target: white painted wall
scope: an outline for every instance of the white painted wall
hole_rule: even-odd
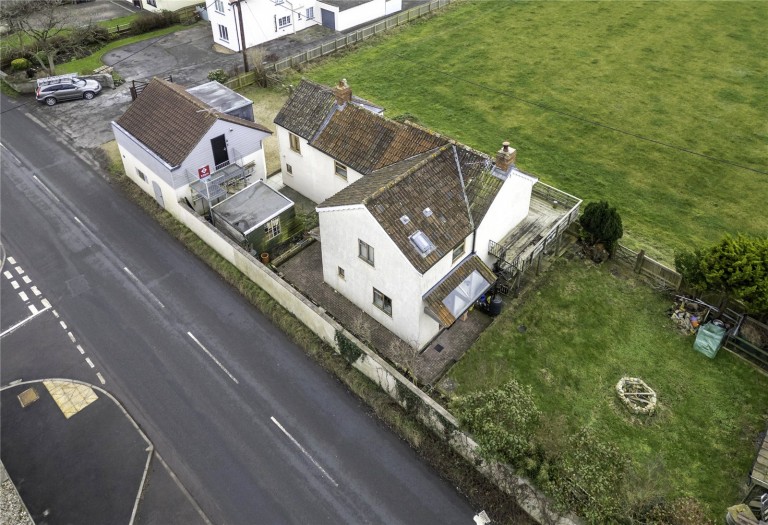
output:
[[[242,11],[246,48],[252,47],[271,40],[300,31],[310,26],[319,24],[319,10],[315,6],[315,0],[285,0],[280,4],[276,4],[274,0],[242,0],[240,5]],[[214,42],[237,52],[241,50],[239,23],[237,16],[237,8],[229,4],[228,0],[223,0],[223,11],[217,11],[215,3],[211,0],[208,10]],[[315,16],[317,21],[306,18],[306,12],[308,7],[315,7]],[[279,19],[286,16],[290,17],[291,23],[284,27],[278,27]],[[226,26],[228,39],[224,40],[221,36],[219,30],[218,25]]]
[[[521,222],[527,215],[530,207],[531,191],[536,179],[521,173],[513,169],[508,178],[504,183],[477,230],[477,238],[475,248],[477,254],[487,265],[492,266],[496,258],[488,254],[488,248],[489,240],[499,242]]]
[[[362,177],[361,174],[348,167],[346,180],[335,174],[335,166],[334,159],[309,145],[305,139],[299,137],[300,147],[300,153],[293,151],[290,147],[289,131],[277,125],[276,130],[281,156],[281,170],[283,174],[283,182],[289,187],[295,190],[316,203],[320,203]],[[290,164],[292,173],[288,173],[287,165]]]
[[[340,11],[338,7],[333,5],[321,2],[317,2],[317,9],[324,9],[333,12],[335,17],[336,31],[344,31],[351,28],[398,11],[402,9],[402,4],[401,0],[372,0],[368,2],[352,8]],[[319,20],[319,10],[317,16]]]
[[[150,12],[155,12],[163,10],[171,11],[175,11],[182,8],[202,3],[198,0],[155,0],[155,6],[153,6],[146,0],[142,0],[142,8]],[[132,3],[132,0],[128,0]]]

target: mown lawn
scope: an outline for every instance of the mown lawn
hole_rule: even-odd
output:
[[[617,206],[624,219],[626,244],[670,263],[675,249],[713,243],[725,233],[765,234],[768,229],[768,214],[763,213],[768,175],[709,160],[565,116],[563,112],[768,173],[768,99],[765,95],[768,73],[768,33],[763,26],[768,17],[768,2],[558,2],[487,0],[460,2],[435,18],[419,22],[344,57],[331,59],[303,73],[311,79],[329,84],[345,76],[355,92],[385,106],[389,117],[407,113],[416,116],[422,124],[490,154],[507,138],[518,151],[518,165],[547,182],[587,200],[606,199]]]
[[[457,384],[456,394],[497,387],[512,378],[533,388],[536,401],[551,431],[564,434],[589,425],[608,441],[616,444],[632,458],[631,492],[639,499],[655,495],[696,497],[708,506],[712,517],[721,517],[725,508],[740,501],[740,489],[756,456],[754,441],[768,421],[768,378],[723,349],[713,361],[692,349],[693,337],[680,334],[665,315],[671,301],[642,284],[611,269],[577,259],[571,261],[560,259],[541,277],[540,286],[505,310],[447,376]],[[660,405],[659,413],[640,425],[616,402],[614,387],[622,376],[642,377],[657,393]]]

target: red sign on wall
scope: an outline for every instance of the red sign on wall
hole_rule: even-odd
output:
[[[211,174],[210,170],[209,165],[207,165],[200,168],[198,168],[198,175],[199,179],[203,179]]]

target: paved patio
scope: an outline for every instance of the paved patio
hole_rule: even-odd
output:
[[[281,265],[278,270],[288,282],[319,306],[346,328],[399,368],[417,379],[421,384],[434,385],[447,370],[451,366],[460,359],[491,321],[490,317],[474,309],[469,312],[465,321],[459,320],[449,329],[442,332],[427,348],[420,352],[416,351],[325,283],[322,276],[321,242],[314,242],[298,254]]]

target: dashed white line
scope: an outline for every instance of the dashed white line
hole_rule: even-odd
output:
[[[67,332],[67,334],[73,344],[74,343],[76,342],[76,338],[75,337],[72,333],[73,332]]]
[[[11,265],[15,265],[16,263],[15,259],[13,257],[9,256],[8,258],[7,256],[7,260]]]
[[[34,315],[40,312],[39,311],[36,307],[35,305],[28,305],[28,308],[33,315]]]
[[[57,311],[55,310],[52,311],[52,312],[55,318],[59,318],[59,315]]]
[[[338,484],[323,468],[304,448],[277,420],[273,417],[271,417],[271,421],[293,442],[295,446],[299,448],[302,453],[310,460],[335,487],[339,486]]]
[[[46,299],[44,297],[41,301],[43,305],[47,308],[50,308],[51,306],[50,302]],[[55,313],[58,318],[58,315],[54,310],[54,315]]]
[[[0,338],[1,338],[15,330],[31,320],[38,315],[49,309],[49,307],[39,311],[34,311],[32,315],[21,321],[15,325],[11,326],[0,334]]]
[[[0,143],[0,147],[8,153],[18,166],[24,166],[21,162],[5,145],[1,144]]]
[[[24,275],[22,278],[22,279],[26,285],[31,283],[31,279],[28,275]]]
[[[100,372],[99,372],[96,374],[99,380],[102,385],[106,384],[106,382],[104,378]]]
[[[15,281],[11,281],[11,284],[14,290],[18,289],[21,286]]]
[[[41,185],[52,198],[58,202],[60,202],[59,198],[35,175],[33,175],[33,179]],[[33,118],[30,114],[26,114],[28,117],[39,122],[39,120]],[[44,123],[43,126],[45,126]]]
[[[7,271],[7,270],[3,272],[4,276],[8,279],[12,279],[13,278],[13,274],[9,271]],[[11,258],[7,259],[10,260],[10,259]]]
[[[84,226],[83,224],[77,216],[73,216],[74,220],[79,224],[82,226]]]
[[[237,385],[239,382],[208,350],[205,346],[203,346],[197,338],[190,332],[188,332],[188,336],[213,360]]]
[[[19,297],[25,302],[27,302],[29,299],[27,295],[24,291],[19,291],[21,292],[18,292]]]
[[[40,296],[41,294],[41,293],[37,287],[32,285],[31,290],[35,296]]]
[[[62,328],[62,329],[67,330],[67,326],[65,322],[63,320],[59,322],[59,323]]]
[[[161,308],[165,308],[164,304],[131,272],[131,270],[124,266],[124,271],[148,294]]]
[[[20,275],[24,274],[24,271],[22,267],[21,266],[17,266],[13,269],[18,273],[16,274]]]
[[[81,354],[84,354],[85,352],[81,345],[77,344],[76,347]]]
[[[93,368],[94,368],[94,365],[90,358],[86,358],[85,360],[90,367]]]

